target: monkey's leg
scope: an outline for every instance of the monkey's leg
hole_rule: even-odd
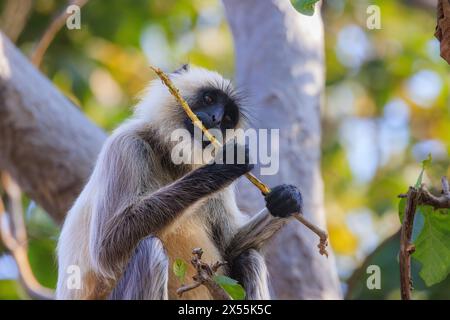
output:
[[[140,241],[134,253],[128,263],[124,272],[117,285],[110,295],[108,299],[119,300],[168,300],[168,291],[167,287],[168,279],[168,259],[161,242],[157,237],[149,236]]]
[[[244,288],[246,292],[246,299],[251,300],[266,300],[271,299],[268,284],[268,274],[264,258],[256,249],[250,249],[245,251],[232,261],[231,266],[231,277],[239,282]]]
[[[267,209],[263,210],[238,229],[227,247],[225,255],[230,264],[231,277],[240,282],[246,290],[246,299],[253,300],[266,299],[270,299],[270,294],[268,286],[268,274],[267,269],[263,255],[259,251],[263,246],[287,221],[287,219],[278,218],[271,215]]]

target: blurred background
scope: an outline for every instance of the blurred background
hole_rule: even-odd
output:
[[[348,299],[396,299],[400,298],[398,263],[399,236],[398,195],[414,182],[420,171],[420,161],[432,154],[434,164],[425,177],[425,182],[438,187],[441,175],[449,175],[450,119],[450,88],[449,65],[439,57],[439,43],[433,36],[436,23],[436,1],[369,1],[327,0],[322,7],[325,33],[327,75],[323,111],[322,173],[325,187],[325,203],[331,244],[335,252],[339,275],[344,293]],[[135,0],[124,8],[124,0],[103,1],[91,0],[81,10],[82,29],[68,32],[65,28],[58,34],[45,55],[41,69],[65,95],[74,101],[91,120],[109,132],[130,115],[140,93],[153,76],[148,67],[150,63],[167,70],[173,69],[186,62],[217,70],[228,77],[233,77],[234,58],[233,43],[221,3],[217,0]],[[59,229],[39,207],[24,197],[29,241],[29,259],[36,277],[43,286],[54,288],[57,274],[54,252]],[[67,1],[35,0],[29,10],[28,20],[15,41],[24,54],[29,54],[54,17],[65,5]],[[0,243],[0,299],[19,299],[27,297],[17,280],[18,272],[14,262]],[[414,297],[419,299],[450,298],[450,278],[428,289],[417,275],[418,266],[413,264]],[[376,263],[382,270],[382,290],[367,290],[365,282],[367,277],[365,266]],[[366,27],[367,7],[373,3],[381,8],[381,30],[370,30]],[[2,30],[8,21],[5,11],[7,1],[0,0]]]

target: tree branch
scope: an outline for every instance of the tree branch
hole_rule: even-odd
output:
[[[412,242],[412,232],[414,224],[414,216],[418,205],[428,205],[432,206],[436,209],[450,209],[450,196],[448,180],[443,176],[441,180],[443,192],[441,196],[435,196],[422,186],[420,188],[410,187],[406,195],[399,196],[407,199],[401,230],[399,266],[400,265],[401,298],[404,300],[410,300],[411,298],[412,285],[411,270],[411,256],[414,252],[415,248]]]
[[[12,255],[18,267],[21,283],[30,297],[34,299],[45,300],[53,299],[54,295],[53,291],[40,285],[34,275],[28,259],[28,242],[21,203],[21,190],[7,174],[2,174],[2,183],[11,203],[11,209],[9,215],[6,211],[3,201],[0,196],[0,230],[1,238],[7,249]]]
[[[40,40],[37,44],[30,58],[33,64],[37,67],[39,67],[48,48],[55,37],[60,30],[65,24],[66,21],[70,14],[66,10],[66,5],[63,10],[54,18],[42,36]],[[67,5],[76,5],[80,7],[84,6],[88,0],[69,0]]]
[[[24,192],[43,207],[57,222],[61,223],[66,213],[81,190],[90,174],[99,151],[106,137],[105,133],[93,124],[38,71],[32,66],[27,58],[0,32],[0,169],[9,172]]]
[[[440,41],[441,54],[442,58],[450,64],[450,0],[439,0],[437,8],[437,24],[435,34],[436,38]]]
[[[225,290],[217,284],[213,277],[219,268],[226,264],[225,262],[217,262],[212,265],[205,263],[201,260],[204,251],[200,248],[196,248],[191,252],[194,256],[191,261],[191,263],[197,271],[197,274],[193,276],[194,283],[183,286],[177,290],[177,294],[181,297],[183,293],[197,288],[202,285],[206,287],[214,300],[231,300],[231,298]]]
[[[401,231],[400,248],[400,255],[399,259],[400,269],[401,295],[403,300],[409,300],[411,297],[411,290],[412,285],[411,274],[411,264],[410,257],[414,250],[411,241],[413,227],[413,223],[418,200],[419,198],[419,193],[417,189],[410,187],[407,196],[407,204],[405,210]]]
[[[435,196],[428,191],[427,189],[423,188],[420,189],[421,193],[420,202],[425,205],[429,205],[435,208],[436,209],[446,209],[450,208],[450,196],[448,180],[447,181],[446,177],[442,177],[441,181],[442,187],[442,195],[438,196]]]

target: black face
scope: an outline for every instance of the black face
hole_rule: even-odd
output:
[[[196,96],[190,99],[189,104],[196,115],[207,129],[220,129],[225,134],[226,130],[235,128],[239,121],[240,111],[239,113],[239,108],[234,100],[222,90],[215,88],[204,88],[199,90]],[[194,128],[190,119],[186,119],[185,124],[188,130],[193,134]]]

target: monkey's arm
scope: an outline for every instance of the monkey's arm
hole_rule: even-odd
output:
[[[109,166],[109,172],[104,173],[106,181],[100,184],[107,184],[106,190],[102,190],[102,198],[97,208],[96,216],[100,216],[94,223],[97,229],[91,243],[93,260],[98,271],[112,277],[120,271],[141,239],[149,235],[154,235],[167,226],[189,207],[198,201],[225,187],[237,178],[251,170],[252,166],[247,164],[226,165],[213,163],[202,167],[193,171],[176,181],[154,192],[138,196],[140,190],[145,190],[145,187],[137,185],[145,183],[145,179],[151,179],[152,169],[148,165],[149,159],[142,150],[142,141],[121,141],[121,152],[122,156],[108,157],[110,162],[104,166]],[[129,153],[128,157],[123,153]],[[137,169],[141,171],[136,174]]]

